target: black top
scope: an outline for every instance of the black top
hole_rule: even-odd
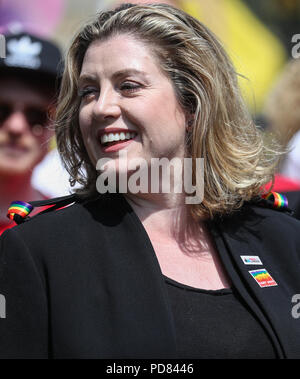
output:
[[[200,289],[185,285],[164,276],[166,283],[175,323],[176,338],[178,355],[178,359],[276,359],[277,355],[269,338],[262,326],[247,307],[234,289],[208,290]]]
[[[0,238],[0,293],[6,300],[6,318],[0,318],[0,358],[95,358],[168,359],[176,357],[176,335],[181,334],[176,327],[168,291],[152,244],[141,222],[123,196],[115,194],[88,200],[57,211],[35,216],[31,220],[4,232]],[[296,306],[292,301],[294,295],[300,293],[300,222],[289,215],[259,206],[246,204],[240,210],[221,218],[216,218],[207,224],[222,262],[233,286],[249,309],[263,327],[271,341],[279,358],[300,358],[300,320]],[[261,287],[249,272],[264,268],[276,282],[275,286]],[[246,265],[241,258],[242,255],[258,256],[263,265]],[[220,313],[220,326],[228,324],[228,311]],[[244,317],[234,323],[237,329],[246,321]],[[223,295],[224,299],[230,299],[230,295]],[[207,326],[207,335],[211,334]]]

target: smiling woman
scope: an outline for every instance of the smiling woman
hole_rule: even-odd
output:
[[[2,236],[0,248],[1,264],[0,287],[11,304],[7,318],[0,326],[0,357],[65,358],[300,358],[300,329],[296,319],[291,317],[291,299],[299,290],[299,222],[289,215],[284,198],[276,194],[268,194],[268,199],[274,198],[280,209],[274,211],[272,202],[261,198],[261,186],[272,178],[279,150],[265,146],[261,134],[252,121],[240,95],[234,69],[222,46],[205,26],[184,12],[165,4],[138,5],[127,4],[114,10],[103,12],[76,34],[68,52],[56,117],[57,146],[73,180],[84,186],[70,197],[48,201],[56,209],[74,202],[72,206],[32,218]],[[132,161],[142,162],[147,170],[154,162],[185,163],[187,159],[204,161],[202,166],[194,165],[181,175],[189,174],[197,192],[202,184],[196,180],[202,170],[204,179],[203,202],[185,204],[186,189],[174,181],[169,191],[152,190],[134,192],[129,185],[124,193],[120,187],[105,194],[96,193],[97,171],[100,160],[112,165],[120,178],[124,173],[129,184],[136,175]],[[176,179],[176,164],[168,179]],[[164,175],[158,179],[161,186],[166,179]],[[153,180],[152,171],[148,171],[149,179]],[[16,221],[24,221],[17,213]]]
[[[144,159],[149,165],[152,157],[173,159],[175,157],[184,158],[185,127],[186,121],[185,113],[179,106],[171,81],[161,71],[149,48],[141,41],[127,34],[110,37],[104,41],[96,41],[91,44],[86,52],[81,69],[79,92],[81,99],[79,110],[79,123],[82,137],[90,159],[95,168],[97,161],[105,156],[115,160],[120,160],[117,153],[126,147],[128,160],[137,159]],[[164,102],[163,112],[158,111]],[[117,162],[117,167],[121,166],[123,162]],[[118,134],[122,132],[126,133],[124,137]],[[118,138],[118,144],[114,140]],[[122,137],[124,142],[120,141]]]
[[[122,128],[126,131],[130,126],[133,132],[145,128],[137,137],[143,144],[132,144],[136,149],[147,143],[145,139],[148,129],[140,119],[141,115],[150,122],[153,133],[147,136],[152,148],[151,155],[158,157],[162,155],[158,145],[164,145],[164,156],[178,155],[178,149],[181,144],[180,155],[205,158],[205,194],[203,202],[192,208],[191,212],[198,217],[227,212],[239,207],[244,202],[260,194],[260,188],[272,175],[277,159],[276,148],[264,145],[259,131],[252,122],[238,89],[235,70],[222,47],[212,33],[198,21],[169,6],[154,5],[154,8],[145,6],[143,16],[137,12],[139,8],[123,7],[121,12],[103,12],[94,22],[87,25],[75,38],[67,56],[66,73],[61,93],[57,115],[57,138],[62,157],[73,179],[83,184],[83,193],[90,194],[94,192],[96,179],[95,162],[102,155],[94,151],[97,138],[92,138],[93,143],[87,148],[82,132],[87,133],[87,117],[89,112],[91,128],[95,136],[95,130],[103,131],[104,126],[96,120],[104,116],[104,112],[115,112],[110,116],[118,119],[118,124],[106,119],[104,128]],[[182,135],[174,133],[167,127],[175,118]],[[169,150],[163,138],[165,132],[170,144],[176,144]],[[167,8],[169,12],[168,17],[163,16]],[[156,9],[156,16],[152,15],[152,9]],[[79,97],[74,102],[78,91]]]

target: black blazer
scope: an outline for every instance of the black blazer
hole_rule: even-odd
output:
[[[294,217],[300,219],[300,191],[289,191],[291,192],[286,192],[285,195],[287,197],[289,206],[294,212]]]
[[[176,358],[176,345],[173,319],[161,270],[152,246],[144,227],[123,196],[115,194],[102,196],[58,211],[36,216],[32,220],[5,232],[0,239],[0,293],[6,298],[6,318],[0,319],[0,358]],[[300,222],[281,212],[249,204],[231,215],[208,222],[221,258],[234,286],[263,325],[280,358],[300,358],[300,319],[292,316],[292,297],[300,292]],[[265,268],[276,282],[277,286],[261,288],[248,271]],[[259,256],[264,266],[247,266],[241,259],[241,255]]]

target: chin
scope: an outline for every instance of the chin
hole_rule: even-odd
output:
[[[35,164],[31,164],[29,161],[28,163],[23,161],[21,162],[10,162],[6,164],[5,165],[3,161],[0,165],[0,176],[22,176],[32,172],[33,167],[34,169]]]

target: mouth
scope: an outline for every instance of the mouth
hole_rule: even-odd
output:
[[[1,150],[5,152],[7,154],[16,156],[21,155],[28,152],[28,148],[24,146],[12,143],[8,143],[4,144],[1,144],[0,146]]]
[[[126,146],[136,138],[137,134],[136,132],[128,131],[123,130],[125,131],[110,131],[102,133],[101,132],[100,139],[101,147],[105,152],[118,150]]]

